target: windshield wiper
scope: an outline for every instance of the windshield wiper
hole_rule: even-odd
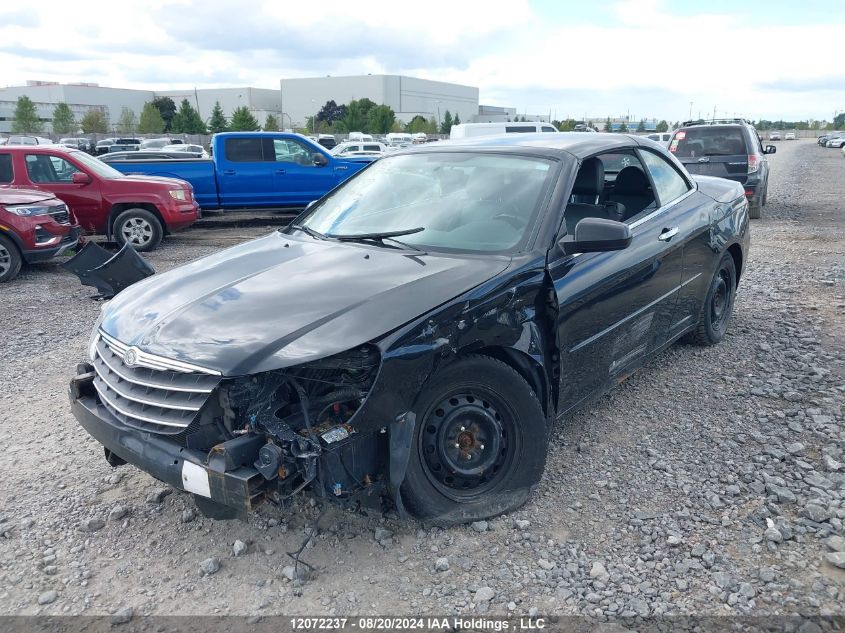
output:
[[[340,241],[375,241],[384,244],[384,240],[388,239],[401,245],[406,248],[419,251],[420,249],[395,239],[397,237],[418,233],[424,230],[424,227],[416,227],[416,228],[394,231],[379,232],[355,234],[326,234],[325,237],[331,238]]]
[[[291,228],[302,231],[315,238],[320,239],[326,239],[327,236],[307,226],[303,225],[295,224],[291,224],[290,227]]]

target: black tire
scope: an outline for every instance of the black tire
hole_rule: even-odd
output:
[[[700,345],[714,345],[718,343],[724,338],[732,315],[737,285],[735,264],[732,255],[726,252],[722,255],[716,272],[708,289],[695,330],[688,337],[690,342]]]
[[[522,505],[540,480],[545,465],[548,441],[546,420],[538,397],[521,375],[505,363],[488,357],[473,355],[460,359],[439,371],[423,389],[414,408],[417,421],[405,479],[401,487],[402,499],[407,510],[420,521],[438,525],[450,525],[483,519],[510,511]]]
[[[15,243],[10,239],[4,235],[0,235],[0,283],[9,281],[15,278],[21,269],[22,261],[21,255]]]
[[[766,187],[764,189],[763,194],[761,200],[761,206],[766,206],[767,202],[767,197],[768,187],[766,183]]]
[[[149,211],[141,208],[133,208],[122,212],[116,217],[112,226],[112,235],[116,242],[122,246],[128,241],[137,252],[146,252],[154,250],[162,240],[163,234],[163,228],[157,217]]]
[[[754,202],[749,204],[748,210],[749,218],[752,219],[761,219],[762,209],[762,204],[759,202]]]

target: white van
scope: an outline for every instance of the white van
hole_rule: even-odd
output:
[[[413,143],[413,136],[408,133],[388,133],[386,136],[386,141],[389,146],[394,147],[400,147],[410,145]]]
[[[450,139],[455,139],[480,136],[498,135],[509,133],[514,133],[559,132],[552,124],[543,122],[490,122],[486,123],[474,123],[460,124],[452,126],[450,134]]]
[[[361,133],[363,132],[350,132],[348,137],[348,141],[355,142],[373,142],[373,138],[372,135]]]

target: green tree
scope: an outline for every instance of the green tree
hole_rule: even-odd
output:
[[[613,130],[612,122],[610,117],[609,116],[606,120],[603,130],[605,132],[612,132]]]
[[[669,125],[666,120],[661,120],[656,126],[656,132],[667,132],[669,128]]]
[[[417,115],[413,117],[406,127],[406,132],[411,134],[427,132],[428,125],[428,121],[422,115]]]
[[[229,128],[222,108],[218,100],[216,101],[212,111],[208,126],[208,130],[213,133],[225,132]]]
[[[367,116],[367,128],[369,133],[378,134],[385,134],[390,132],[395,121],[395,114],[392,108],[386,105],[379,105],[370,109]]]
[[[456,113],[453,120],[453,126],[456,125],[460,125],[461,123],[460,117],[458,113]]]
[[[440,134],[448,135],[450,133],[453,122],[452,116],[449,110],[446,110],[444,116],[443,120],[440,127]]]
[[[52,131],[56,134],[70,134],[76,132],[77,127],[74,115],[67,103],[59,102],[54,109],[52,117]]]
[[[591,129],[595,129],[595,127],[593,121],[588,121],[587,123],[587,127]]]
[[[172,127],[172,122],[177,110],[177,107],[174,101],[169,97],[156,97],[152,102],[154,106],[158,109],[162,118],[165,122],[165,131],[170,131]]]
[[[116,125],[116,130],[122,134],[131,134],[135,132],[138,124],[137,118],[133,110],[127,107],[122,107],[121,114]]]
[[[626,133],[629,131],[628,127],[624,121],[623,121],[620,126],[618,130],[621,133]]]
[[[80,125],[84,133],[88,134],[93,133],[104,133],[108,132],[108,121],[103,111],[96,109],[90,109],[83,117],[80,123]]]
[[[325,122],[331,125],[337,121],[341,120],[345,117],[347,106],[345,105],[337,105],[334,100],[329,100],[320,110],[317,115],[317,120]]]
[[[256,118],[252,115],[247,106],[240,106],[233,111],[229,129],[232,131],[256,131],[260,129],[260,125]]]
[[[636,132],[644,132],[646,131],[645,120],[641,119],[638,124],[636,128]]]
[[[404,131],[405,127],[405,123],[403,121],[396,119],[391,128],[390,132],[395,133],[399,133]]]
[[[841,112],[835,117],[833,121],[833,125],[834,129],[839,130],[845,128],[845,112]]]
[[[561,122],[558,129],[562,132],[569,131],[573,131],[577,123],[574,119],[568,118]]]
[[[142,109],[138,125],[138,133],[145,134],[159,134],[165,131],[165,123],[158,109],[152,102],[146,102]]]
[[[279,123],[277,118],[273,114],[268,114],[265,121],[263,128],[264,131],[279,131]]]
[[[176,133],[199,134],[207,133],[206,127],[199,114],[191,105],[188,99],[183,99],[177,112],[174,116],[171,123],[171,130]]]
[[[11,129],[12,133],[40,133],[42,130],[42,123],[37,113],[36,106],[28,96],[24,95],[18,97],[13,117]]]
[[[370,108],[368,104],[374,103],[368,99],[362,99],[360,100],[352,100],[347,106],[345,115],[338,123],[338,127],[344,132],[364,131],[368,124],[368,115]]]

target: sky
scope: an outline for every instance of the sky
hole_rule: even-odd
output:
[[[107,86],[152,89],[245,86],[276,88],[280,78],[377,73],[402,74],[478,86],[482,104],[516,107],[519,113],[552,114],[555,119],[616,116],[678,120],[701,116],[744,116],[750,119],[829,120],[845,107],[845,0],[578,0],[509,0],[503,3],[457,0],[323,0],[314,4],[275,0],[119,0],[42,0],[25,7],[20,3],[0,2],[0,85],[23,85],[28,80],[98,83]]]

